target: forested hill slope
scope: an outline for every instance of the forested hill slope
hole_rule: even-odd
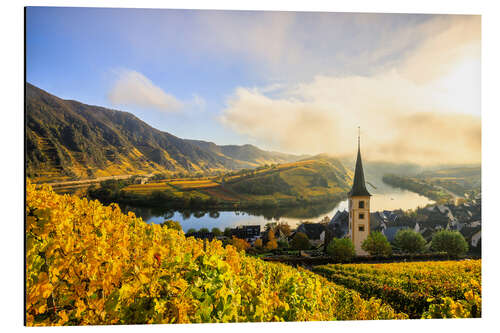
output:
[[[27,175],[39,180],[70,177],[75,178],[88,178],[112,175],[163,172],[227,170],[252,167],[260,164],[289,162],[300,158],[292,155],[266,152],[256,148],[258,154],[241,158],[248,146],[232,146],[234,151],[226,155],[227,149],[209,142],[186,140],[153,128],[130,113],[88,105],[72,100],[63,100],[27,83],[26,90],[26,131],[27,149],[26,153]],[[219,147],[220,152],[214,151],[213,146]]]
[[[241,145],[217,145],[211,142],[196,140],[186,140],[191,143],[205,150],[208,150],[217,154],[228,157],[242,164],[255,167],[266,164],[284,163],[299,160],[307,157],[307,155],[302,155],[300,156],[277,152],[265,151],[255,146],[249,144]]]

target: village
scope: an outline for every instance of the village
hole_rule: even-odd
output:
[[[481,194],[474,197],[459,205],[452,204],[432,205],[418,209],[410,215],[402,210],[387,210],[370,213],[370,231],[380,231],[391,244],[399,230],[410,229],[415,231],[422,235],[426,242],[430,242],[434,233],[441,230],[452,230],[459,231],[467,241],[470,253],[481,254]],[[221,231],[216,228],[212,231],[201,229],[197,231],[188,231],[185,235],[207,240],[218,239],[224,242],[230,242],[233,237],[243,240],[253,247],[260,244],[263,250],[270,240],[276,239],[276,246],[269,245],[268,249],[274,251],[281,252],[289,250],[307,250],[311,253],[323,253],[331,239],[348,237],[349,231],[349,214],[347,210],[337,211],[332,218],[326,217],[320,221],[314,222],[304,222],[293,229],[285,222],[277,222],[269,223],[263,227],[259,225],[243,225]],[[306,248],[292,248],[293,241],[298,233],[302,233],[309,244]]]
[[[311,222],[303,221],[294,230],[285,222],[268,223],[263,229],[260,225],[242,225],[235,228],[227,228],[223,231],[213,227],[212,232],[205,228],[198,230],[191,229],[186,232],[186,236],[212,240],[216,238],[227,244],[231,244],[248,253],[263,257],[270,256],[275,259],[281,255],[287,256],[292,255],[307,257],[323,256],[329,252],[330,243],[334,240],[349,239],[352,244],[354,253],[358,258],[384,252],[367,251],[367,245],[362,245],[371,234],[380,234],[390,251],[384,253],[408,254],[408,249],[399,247],[396,240],[399,233],[410,230],[417,235],[423,245],[413,252],[430,254],[432,236],[442,231],[459,232],[467,244],[467,255],[481,256],[481,192],[468,192],[461,201],[450,202],[446,204],[430,204],[424,207],[406,211],[401,209],[370,212],[370,202],[371,194],[366,190],[359,140],[358,136],[358,151],[352,188],[349,192],[349,210],[337,211],[333,217],[324,217],[321,221]]]

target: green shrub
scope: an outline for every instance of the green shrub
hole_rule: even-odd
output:
[[[221,236],[222,235],[222,231],[219,228],[215,227],[211,229],[211,231],[215,237]]]
[[[385,236],[380,232],[371,232],[367,238],[362,242],[361,248],[367,252],[371,255],[384,256],[388,256],[392,254],[392,249],[390,244]]]
[[[431,245],[431,249],[434,251],[440,251],[445,252],[449,255],[453,256],[457,256],[465,254],[468,250],[468,246],[467,242],[463,236],[460,232],[456,231],[443,230],[435,233],[432,238]]]
[[[285,240],[279,240],[278,243],[278,248],[283,249],[288,249],[289,247],[289,243]]]
[[[402,229],[397,232],[394,241],[394,246],[404,253],[420,253],[424,251],[426,243],[425,239],[423,238],[421,234],[411,229]]]
[[[349,261],[354,257],[355,253],[355,249],[351,239],[347,238],[337,239],[339,238],[335,238],[327,245],[327,253],[332,257],[337,260],[342,261]]]
[[[311,246],[310,242],[306,234],[305,234],[301,232],[297,232],[292,240],[290,244],[293,249],[300,250],[308,250]]]

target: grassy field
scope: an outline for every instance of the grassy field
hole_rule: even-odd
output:
[[[466,260],[464,261],[450,261],[374,264],[341,264],[318,266],[312,270],[335,283],[357,291],[366,299],[373,297],[377,298],[388,304],[397,311],[408,314],[410,318],[481,317],[481,260]]]

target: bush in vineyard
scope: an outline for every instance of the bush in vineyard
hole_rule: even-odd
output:
[[[155,224],[147,224],[132,213],[123,214],[117,205],[104,206],[98,202],[67,195],[57,195],[49,188],[37,189],[28,179],[26,205],[26,318],[28,326],[166,323],[268,321],[338,320],[406,318],[404,314],[396,314],[393,309],[377,300],[363,300],[358,293],[336,285],[308,271],[279,264],[267,263],[255,258],[248,257],[229,244],[225,249],[217,239],[211,242],[184,236],[182,232]]]

